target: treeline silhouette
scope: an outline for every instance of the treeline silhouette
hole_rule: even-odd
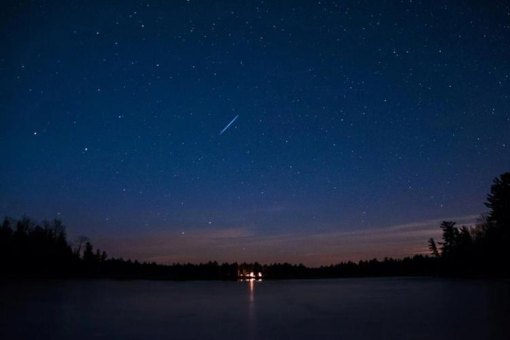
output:
[[[440,273],[452,275],[466,275],[470,276],[477,275],[510,277],[510,171],[494,179],[485,203],[489,210],[487,214],[481,216],[479,222],[473,227],[462,226],[456,227],[456,221],[443,221],[440,226],[442,230],[442,241],[438,242],[431,238],[429,242],[429,248],[433,256],[438,259]]]
[[[455,221],[443,221],[440,226],[443,232],[441,241],[429,240],[430,256],[418,255],[401,259],[386,258],[382,260],[373,259],[368,261],[348,262],[314,268],[307,267],[301,264],[278,263],[265,265],[257,263],[223,263],[211,262],[200,264],[182,264],[164,265],[151,262],[141,262],[108,257],[104,251],[96,250],[86,237],[80,237],[71,244],[67,239],[64,225],[59,220],[36,222],[27,218],[16,220],[6,217],[0,226],[0,276],[7,278],[101,278],[128,279],[183,280],[237,280],[243,273],[261,273],[264,279],[319,278],[380,276],[450,275],[459,276],[510,276],[510,171],[495,179],[486,203],[489,211],[475,227],[456,227]]]
[[[265,279],[305,278],[398,275],[426,275],[434,269],[436,259],[419,255],[412,258],[376,260],[343,263],[332,266],[313,268],[285,263],[278,263],[267,265],[256,263],[223,263],[211,262],[200,264],[183,264],[163,265],[152,262],[142,262],[108,257],[104,251],[96,250],[85,237],[80,237],[71,245],[67,240],[64,226],[60,220],[38,223],[28,218],[17,220],[5,217],[0,228],[0,275],[9,278],[103,278],[126,279],[193,280],[237,280],[241,273],[261,273]]]

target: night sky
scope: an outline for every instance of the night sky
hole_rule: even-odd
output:
[[[173,1],[1,1],[0,19],[0,214],[17,218],[25,215],[38,220],[60,218],[67,226],[70,240],[86,234],[94,245],[114,255],[164,263],[218,261],[300,262],[311,265],[386,256],[404,256],[426,251],[428,237],[438,235],[440,220],[451,219],[470,224],[486,209],[483,204],[493,178],[510,169],[510,7],[506,1]]]

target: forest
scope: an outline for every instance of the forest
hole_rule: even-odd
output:
[[[108,257],[106,252],[96,249],[86,237],[80,237],[74,242],[68,241],[65,228],[60,220],[46,221],[39,223],[25,217],[17,220],[5,216],[0,228],[0,278],[97,278],[175,280],[237,280],[242,272],[252,272],[261,273],[265,279],[316,278],[360,277],[371,276],[418,276],[427,275],[465,277],[510,277],[510,171],[494,179],[485,203],[488,209],[487,213],[482,215],[478,224],[474,226],[456,226],[456,221],[444,221],[438,226],[442,231],[442,240],[428,239],[430,254],[396,259],[391,258],[364,260],[357,262],[345,262],[334,265],[311,268],[300,264],[278,263],[270,264],[248,263],[223,263],[211,262],[200,264],[177,264],[167,265]]]

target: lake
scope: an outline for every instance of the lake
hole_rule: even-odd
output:
[[[0,282],[0,339],[88,339],[93,338],[116,339],[292,339],[510,339],[510,283],[499,281],[456,280],[429,278],[358,278],[354,279],[300,280],[252,282],[192,282],[87,280],[39,282]]]

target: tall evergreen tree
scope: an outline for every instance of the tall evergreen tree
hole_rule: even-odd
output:
[[[510,229],[510,172],[507,172],[494,179],[489,195],[487,196],[487,200],[485,204],[490,210],[489,215],[489,221],[496,224],[499,227],[508,230]]]

